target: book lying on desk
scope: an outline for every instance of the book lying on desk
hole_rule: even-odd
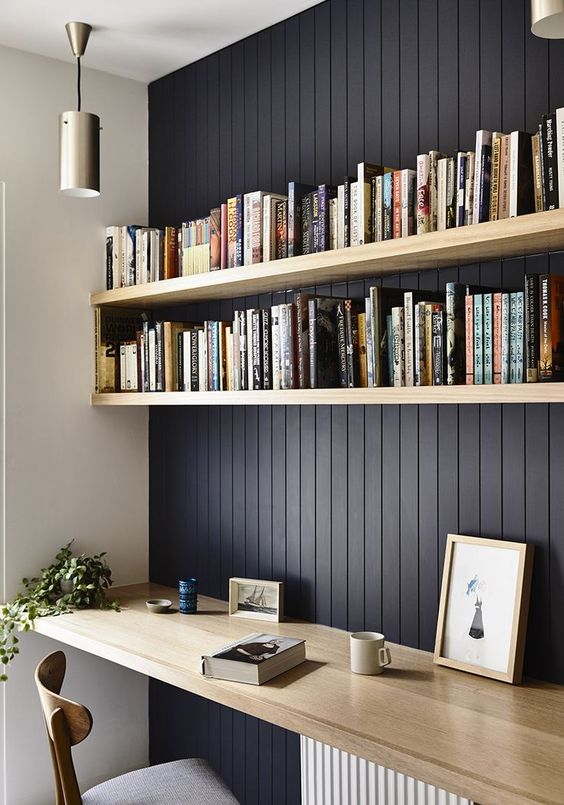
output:
[[[202,674],[208,677],[250,684],[260,685],[300,664],[305,661],[305,641],[297,639],[260,633],[253,633],[233,643],[222,647],[212,654],[202,656]]]

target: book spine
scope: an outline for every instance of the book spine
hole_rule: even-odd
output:
[[[252,386],[253,390],[260,390],[262,387],[261,354],[262,350],[261,317],[259,310],[253,310],[251,321],[251,330],[252,334],[251,338],[252,354]]]
[[[467,157],[466,153],[459,152],[457,156],[456,171],[457,182],[456,193],[456,226],[463,226],[465,222],[465,195],[466,179]]]
[[[393,319],[392,315],[387,315],[386,320],[386,333],[387,355],[389,385],[393,385],[393,374],[394,370],[393,353]]]
[[[270,195],[264,195],[262,203],[262,262],[268,262],[274,259],[275,251],[276,247],[275,240],[276,229],[272,219],[273,212],[275,209],[275,199]]]
[[[354,180],[347,176],[344,180],[343,189],[343,233],[344,247],[351,246],[350,229],[351,193],[351,185]]]
[[[141,330],[136,333],[137,343],[137,371],[138,383],[137,390],[140,392],[145,392],[145,344],[144,346],[145,337],[144,332]]]
[[[545,209],[551,210],[557,208],[559,200],[558,195],[558,171],[555,138],[555,129],[556,121],[554,113],[549,115],[544,115],[542,119],[542,140],[544,171],[546,199],[546,205]]]
[[[501,384],[502,348],[502,295],[500,291],[493,294],[493,384]]]
[[[393,238],[400,238],[402,233],[401,226],[401,171],[393,171]]]
[[[318,193],[318,231],[316,247],[315,251],[320,252],[327,251],[329,247],[329,198],[327,186],[320,186]]]
[[[510,293],[502,293],[502,344],[501,367],[501,383],[505,384],[509,383],[510,360]]]
[[[415,200],[416,172],[409,169],[405,169],[401,171],[401,199],[402,221],[401,227],[402,237],[413,235],[416,231],[415,212]]]
[[[261,357],[262,371],[262,388],[268,390],[272,390],[272,378],[271,343],[271,329],[270,312],[267,308],[261,311],[261,339],[262,353]]]
[[[440,386],[444,385],[444,353],[443,320],[444,314],[441,304],[434,304],[432,312],[432,336],[433,340],[432,351],[433,383],[434,386]]]
[[[248,372],[249,356],[248,349],[247,326],[247,318],[246,311],[242,310],[237,312],[239,319],[239,325],[238,329],[239,333],[239,348],[240,358],[239,362],[240,374],[240,378],[239,382],[241,390],[249,390],[248,379]]]
[[[422,154],[417,156],[417,191],[416,195],[417,215],[417,221],[416,228],[417,234],[422,234],[430,231],[429,189],[429,165],[430,159],[429,154]]]
[[[353,320],[352,300],[348,299],[344,302],[345,318],[345,332],[346,354],[347,376],[347,387],[355,387],[354,354]]]
[[[189,386],[184,389],[195,392],[199,391],[199,331],[195,330],[191,330],[189,333]]]
[[[349,224],[349,234],[350,246],[356,246],[360,244],[359,235],[359,215],[358,202],[360,186],[358,181],[350,183],[350,201]]]
[[[284,303],[279,306],[279,328],[280,332],[279,341],[281,373],[281,389],[287,389],[291,388],[290,381],[290,363],[289,339],[288,308],[288,304]]]
[[[105,270],[106,282],[106,290],[112,290],[114,286],[113,273],[113,233],[114,227],[106,227],[106,239],[105,262],[106,272]]]
[[[157,321],[155,325],[156,361],[156,391],[161,392],[165,390],[164,377],[164,349],[163,326],[163,322]]]
[[[484,367],[484,384],[493,384],[493,302],[492,293],[483,293],[483,345]]]
[[[348,385],[347,358],[346,349],[346,335],[345,312],[344,300],[338,303],[336,310],[337,338],[338,356],[339,384],[341,388],[346,388]]]
[[[516,367],[515,368],[516,378],[515,383],[524,383],[524,292],[519,292],[515,294],[516,298],[516,318],[515,351],[516,355],[515,360]]]
[[[317,299],[310,299],[308,303],[308,326],[309,348],[309,364],[310,386],[312,389],[317,388]]]
[[[474,383],[474,298],[471,294],[467,294],[465,298],[465,333],[466,353],[465,357],[466,371],[466,384],[471,385]]]
[[[384,178],[381,174],[380,176],[375,177],[375,197],[373,214],[375,221],[375,241],[382,241],[384,238],[383,204],[383,196]]]
[[[539,341],[539,288],[538,275],[526,275],[525,280],[525,348],[526,382],[538,382]]]
[[[363,312],[358,314],[357,320],[358,324],[358,343],[359,365],[359,386],[363,388],[368,388],[368,375],[367,352],[366,319],[366,314]]]
[[[243,197],[243,265],[248,265],[252,264],[252,218],[253,194],[245,194]]]
[[[287,306],[288,311],[287,318],[287,336],[288,334],[287,343],[288,367],[289,383],[289,388],[293,389],[298,387],[298,372],[296,348],[297,346],[297,330],[296,307],[294,303],[289,303]]]
[[[369,289],[370,307],[371,341],[371,352],[373,363],[373,386],[378,387],[384,385],[384,371],[382,351],[382,342],[388,330],[382,331],[384,322],[382,320],[380,303],[381,299],[379,287],[374,286]],[[386,341],[389,350],[392,341]]]
[[[301,237],[301,254],[310,254],[312,250],[312,222],[313,218],[312,211],[312,198],[311,194],[306,194],[301,201],[301,224],[302,228]]]
[[[309,368],[309,344],[308,321],[308,295],[299,293],[295,297],[297,324],[297,344],[298,366],[298,388],[305,389],[310,387]]]
[[[314,191],[311,197],[312,201],[311,202],[312,206],[311,213],[311,232],[310,253],[316,253],[320,251],[320,234],[319,191]]]
[[[533,181],[535,208],[535,212],[539,212],[544,210],[543,201],[542,172],[541,157],[540,136],[538,132],[532,136]],[[564,193],[564,176],[562,180],[562,186],[559,182],[559,188],[561,187]]]
[[[518,346],[517,347],[518,334],[517,293],[510,293],[510,325],[509,372],[509,382],[512,384],[517,382],[517,364]]]
[[[414,300],[412,291],[407,291],[404,295],[404,335],[405,385],[411,387],[415,385],[414,354]]]
[[[446,230],[447,226],[447,168],[448,158],[440,158],[437,163],[437,230],[440,231]]]
[[[227,260],[228,246],[228,212],[227,214],[228,207],[227,203],[222,203],[220,207],[220,269],[226,269],[228,266]]]
[[[473,222],[473,206],[474,190],[475,168],[475,153],[472,151],[468,151],[467,154],[466,177],[465,184],[465,200],[464,221],[465,225],[471,225]]]
[[[365,318],[366,340],[366,353],[367,375],[367,387],[374,387],[374,362],[373,343],[372,326],[373,328],[371,302],[370,297],[365,298]]]
[[[262,202],[263,195],[260,191],[252,195],[251,210],[251,239],[250,237],[251,249],[250,260],[251,264],[259,263],[263,260],[262,251],[262,211],[263,207]]]
[[[498,219],[499,180],[500,176],[501,141],[501,136],[496,136],[492,143],[492,159],[491,176],[490,199],[489,220],[493,221]]]
[[[426,385],[425,350],[425,303],[416,303],[414,313],[414,362],[415,386],[421,386]]]
[[[344,248],[345,244],[344,233],[344,185],[338,185],[337,204],[337,249]]]
[[[276,201],[276,244],[275,259],[283,259],[287,257],[287,217],[288,201]]]
[[[552,305],[551,294],[551,280],[550,275],[541,275],[539,282],[540,282],[540,355],[538,373],[539,381],[553,381],[553,366],[552,345],[551,322]]]
[[[122,343],[120,346],[120,360],[119,367],[120,387],[120,391],[123,392],[127,391],[127,366],[126,349],[126,345]]]
[[[392,239],[393,235],[393,172],[384,173],[383,180],[383,239],[385,240]]]
[[[429,152],[429,217],[430,231],[437,231],[438,225],[437,214],[438,216],[438,178],[437,171],[438,161],[441,156],[439,152],[433,150]]]
[[[478,293],[474,295],[474,384],[484,384],[484,359],[483,336],[483,295]]]
[[[456,166],[454,158],[450,157],[447,160],[447,183],[446,216],[446,225],[447,229],[454,228],[456,225],[456,189],[457,183],[456,170]]]
[[[446,321],[445,328],[447,384],[454,385],[465,382],[464,341],[465,318],[463,289],[460,284],[451,282],[446,284]]]
[[[430,303],[425,303],[425,385],[432,386],[433,384],[433,338],[432,321],[433,305]]]
[[[271,346],[272,368],[272,388],[278,391],[281,387],[280,343],[280,331],[279,308],[278,304],[271,307]]]
[[[287,228],[287,256],[292,257],[301,254],[301,205],[294,182],[290,182],[288,186]]]
[[[405,385],[404,362],[404,311],[403,307],[392,307],[392,345],[393,367],[393,387],[401,387]]]

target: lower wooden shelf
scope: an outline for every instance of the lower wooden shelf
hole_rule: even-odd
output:
[[[357,676],[349,671],[349,635],[341,630],[303,622],[266,623],[255,620],[228,617],[227,603],[199,595],[197,616],[149,613],[144,603],[147,598],[167,597],[177,605],[177,590],[156,585],[140,584],[115,590],[123,605],[122,612],[85,610],[68,615],[37,618],[34,631],[203,697],[328,744],[361,757],[487,805],[561,804],[564,787],[564,687],[534,681],[516,687],[433,665],[432,654],[391,644],[392,664],[381,676]],[[204,678],[200,671],[200,656],[260,630],[306,639],[306,663],[260,687]]]
[[[227,405],[302,405],[431,404],[555,403],[564,401],[564,383],[533,383],[509,385],[461,386],[386,388],[317,389],[270,391],[179,392],[138,393],[134,392],[92,394],[91,401],[94,406],[133,406],[200,405],[206,406]]]

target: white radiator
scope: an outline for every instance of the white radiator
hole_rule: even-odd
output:
[[[469,800],[349,754],[301,735],[301,805],[472,805]]]

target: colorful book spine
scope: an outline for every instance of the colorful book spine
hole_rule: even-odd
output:
[[[327,184],[321,184],[318,189],[318,201],[319,209],[318,214],[319,226],[317,247],[316,251],[327,251],[330,247],[330,201],[336,197],[337,193],[337,188]]]
[[[394,208],[393,203],[393,178],[394,174],[390,172],[383,174],[383,240],[393,239],[393,212]]]
[[[364,388],[368,388],[368,375],[367,350],[366,313],[362,312],[357,316],[358,330],[359,382],[360,387]]]
[[[484,384],[484,356],[483,333],[483,294],[474,294],[474,384]]]
[[[465,225],[465,197],[466,179],[467,157],[466,152],[458,152],[456,166],[456,176],[457,180],[456,191],[456,227]]]
[[[540,319],[540,344],[539,381],[564,380],[564,277],[556,275],[540,275],[540,298],[541,302]]]
[[[474,151],[468,151],[467,154],[466,177],[465,186],[465,204],[464,221],[465,225],[471,225],[473,222],[473,206],[474,190],[475,168],[475,155]]]
[[[465,346],[466,384],[471,385],[474,383],[474,298],[471,294],[467,294],[465,298]]]
[[[493,297],[492,293],[483,293],[483,342],[484,384],[488,385],[493,384]]]
[[[491,175],[489,220],[498,220],[498,215],[499,188],[501,153],[501,139],[504,135],[495,131],[492,135],[492,152]]]
[[[448,163],[448,158],[445,157],[438,160],[437,165],[437,231],[443,231],[447,229],[447,185]]]
[[[555,139],[556,117],[554,113],[542,116],[542,147],[544,180],[546,199],[545,209],[550,210],[558,208],[559,201],[558,178],[557,151]]]
[[[406,237],[416,233],[415,210],[416,171],[409,169],[403,169],[400,173],[400,193],[401,215],[401,236]]]
[[[401,225],[402,221],[401,214],[401,171],[393,171],[393,238],[400,238],[402,234],[402,229]]]
[[[433,386],[440,386],[444,385],[444,313],[442,305],[438,304],[432,304],[432,359],[433,381]]]
[[[464,384],[465,380],[465,286],[460,283],[448,282],[446,286],[446,353],[447,385]]]
[[[416,228],[417,234],[423,234],[430,231],[429,183],[430,161],[429,154],[422,154],[417,156],[417,179],[416,202]]]
[[[415,305],[414,316],[414,362],[415,386],[425,386],[427,381],[425,365],[426,357],[425,334],[425,302],[419,302]]]
[[[454,158],[450,157],[447,159],[446,202],[446,229],[455,228],[456,223],[457,182],[456,165]]]
[[[365,297],[365,315],[366,337],[366,349],[367,371],[367,387],[375,387],[374,360],[374,351],[373,334],[372,330],[373,326],[373,318],[370,297]]]
[[[221,228],[220,235],[220,268],[223,270],[228,267],[228,203],[222,203],[220,207]]]
[[[414,300],[412,291],[406,291],[404,295],[404,357],[405,385],[411,387],[415,385],[414,350]]]
[[[344,184],[339,184],[337,192],[337,248],[340,249],[345,247],[344,232]]]
[[[543,199],[542,161],[541,160],[541,146],[540,135],[537,131],[532,137],[532,141],[533,177],[535,212],[540,212],[544,210]],[[563,176],[562,186],[564,191],[564,178]]]
[[[502,292],[497,292],[493,294],[493,384],[500,384],[502,380]]]
[[[539,342],[539,279],[538,275],[527,275],[525,278],[525,295],[524,299],[525,307],[525,352],[526,382],[538,382]]]
[[[556,151],[557,174],[558,196],[558,208],[564,208],[564,108],[557,108],[555,115],[555,129]]]
[[[243,265],[243,197],[241,193],[227,200],[227,207],[228,245],[227,268],[239,267]]]
[[[425,303],[425,381],[424,385],[433,386],[433,330],[432,325],[433,303]]]
[[[507,384],[510,380],[510,293],[502,293],[502,342],[501,365],[501,384]]]

